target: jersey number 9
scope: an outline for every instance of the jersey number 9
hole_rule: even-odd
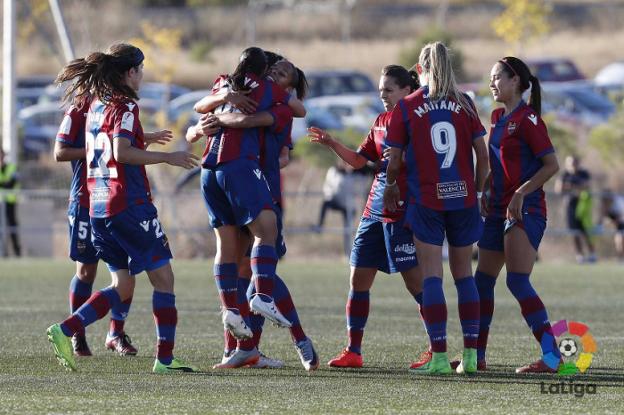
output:
[[[438,122],[433,125],[430,132],[431,136],[433,149],[439,154],[444,154],[445,156],[441,166],[442,170],[452,166],[456,153],[457,147],[455,127],[450,122],[442,121],[443,122]]]

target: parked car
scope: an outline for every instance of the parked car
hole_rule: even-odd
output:
[[[624,61],[620,61],[618,62],[614,62],[606,66],[599,71],[596,75],[594,79],[595,83],[599,86],[608,86],[615,85],[624,86]]]
[[[16,88],[15,92],[16,98],[16,110],[18,111],[26,107],[37,104],[39,97],[43,94],[46,87],[54,81],[54,77],[49,75],[34,75],[36,76],[21,77],[16,80]]]
[[[350,70],[328,70],[324,71],[310,71],[305,74],[309,84],[309,89],[308,98],[330,95],[336,95],[365,93],[376,93],[378,88],[371,80],[368,76],[358,71]]]
[[[364,94],[337,95],[316,97],[305,101],[306,108],[312,108],[324,110],[330,113],[339,120],[343,128],[352,128],[361,132],[367,132],[378,115],[385,110],[377,92]]]
[[[168,117],[171,122],[184,122],[185,126],[196,123],[200,116],[192,109],[195,103],[204,97],[211,94],[211,89],[207,89],[203,90],[198,90],[189,92],[179,96],[169,102]]]
[[[23,151],[24,158],[29,159],[37,158],[39,154],[51,152],[58,128],[63,119],[64,113],[61,102],[52,102],[50,103],[33,105],[22,109],[18,113],[18,124]]]
[[[588,84],[546,83],[542,85],[542,109],[544,113],[548,112],[552,112],[561,120],[574,123],[586,127],[592,127],[596,125],[607,121],[616,110],[614,103],[604,96],[598,93]]]
[[[525,61],[534,76],[535,76],[542,82],[564,82],[585,80],[585,77],[571,60],[563,58],[545,58],[543,59],[531,59]]]

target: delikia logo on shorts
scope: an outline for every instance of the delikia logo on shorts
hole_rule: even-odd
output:
[[[560,320],[552,325],[552,335],[546,332],[543,336],[541,342],[543,350],[547,351],[543,357],[543,361],[552,369],[558,369],[558,374],[563,375],[568,375],[586,372],[592,363],[593,355],[597,350],[597,345],[587,325],[579,322],[573,321]],[[554,350],[552,350],[553,344],[557,346],[564,364],[560,364],[559,357],[555,355]]]

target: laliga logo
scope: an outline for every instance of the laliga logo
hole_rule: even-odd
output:
[[[565,375],[583,373],[590,367],[592,361],[593,355],[597,350],[597,345],[592,335],[590,334],[588,326],[583,323],[572,321],[561,320],[552,325],[552,330],[553,334],[545,333],[542,338],[541,342],[543,349],[547,351],[544,355],[543,360],[551,369],[558,369],[558,374]],[[557,344],[564,362],[560,366],[560,359],[553,353],[552,344]],[[571,361],[573,357],[577,357],[575,361]],[[571,337],[576,336],[578,339]]]

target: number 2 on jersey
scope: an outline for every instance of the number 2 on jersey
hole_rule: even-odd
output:
[[[87,131],[85,137],[87,144],[87,174],[89,178],[117,178],[117,171],[116,167],[109,167],[108,164],[113,156],[111,143],[107,134],[103,132],[98,133],[95,137],[92,132]]]
[[[441,169],[449,168],[453,163],[456,153],[457,147],[455,127],[450,122],[444,121],[435,123],[430,130],[433,148],[438,154],[444,154],[445,157],[441,165]]]

